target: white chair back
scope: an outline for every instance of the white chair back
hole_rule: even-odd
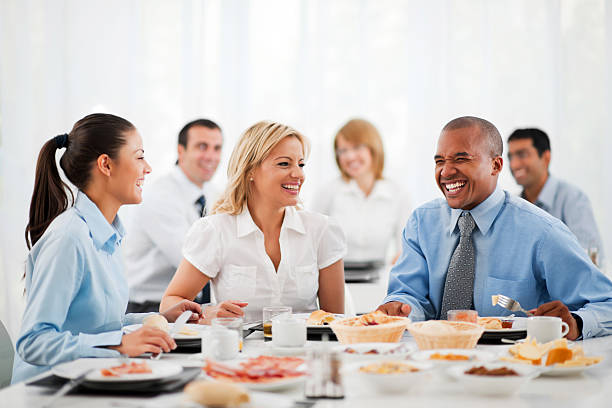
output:
[[[0,320],[0,389],[10,385],[11,381],[14,357],[14,348],[10,336],[3,323]]]

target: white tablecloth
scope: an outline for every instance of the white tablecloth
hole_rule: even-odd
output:
[[[441,407],[459,407],[482,408],[509,407],[517,408],[524,407],[550,408],[571,407],[612,407],[612,336],[581,341],[587,355],[604,355],[604,361],[597,366],[577,376],[569,377],[539,377],[528,383],[519,393],[509,397],[486,397],[465,392],[459,383],[446,376],[443,370],[435,370],[417,387],[404,394],[392,395],[382,395],[366,384],[359,383],[353,378],[345,375],[346,397],[341,400],[318,400],[316,407],[384,408],[405,406],[434,408]],[[151,398],[133,397],[67,395],[57,402],[56,407],[94,407],[157,408],[185,407],[183,394],[179,392]],[[44,404],[54,391],[43,387],[29,386],[22,383],[0,390],[0,407],[38,407]],[[303,387],[296,388],[272,394],[256,394],[254,400],[260,402],[262,407],[291,407],[294,400],[304,400]],[[270,346],[262,341],[262,333],[254,333],[245,340],[244,355],[254,356],[268,352]],[[170,361],[175,361],[190,365],[198,364],[192,355],[174,353],[161,357]],[[493,345],[483,345],[477,348],[502,354],[509,346]],[[403,340],[413,344],[413,339],[407,335]]]

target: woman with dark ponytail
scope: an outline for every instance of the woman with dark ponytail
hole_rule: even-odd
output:
[[[46,142],[41,150],[37,161],[35,183],[25,235],[29,252],[26,264],[25,282],[27,302],[16,350],[12,382],[19,382],[42,372],[59,363],[83,357],[115,357],[121,354],[135,356],[147,352],[167,352],[176,347],[174,340],[164,331],[148,327],[123,335],[121,326],[140,322],[147,314],[125,314],[128,298],[128,287],[124,277],[119,248],[125,232],[117,214],[120,205],[141,203],[144,178],[152,170],[145,160],[141,137],[135,127],[125,119],[109,114],[91,114],[78,121],[69,134],[59,135]],[[192,310],[196,321],[201,311],[200,306],[192,302],[185,302],[163,313],[169,321],[174,321],[183,310]],[[76,197],[62,180],[56,164],[55,156],[58,149],[65,149],[59,163],[66,177],[77,188]]]

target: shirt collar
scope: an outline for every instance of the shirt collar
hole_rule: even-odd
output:
[[[478,228],[483,235],[486,235],[502,206],[504,201],[505,195],[503,191],[498,186],[482,203],[481,203],[471,210],[469,210]],[[465,211],[464,209],[451,209],[451,214],[449,234],[452,235],[457,227],[458,217]]]
[[[200,188],[189,179],[180,167],[179,165],[175,165],[172,170],[172,174],[179,184],[186,195],[190,202],[195,203],[200,196],[204,195],[203,188]]]
[[[241,213],[237,215],[237,237],[240,238],[248,235],[251,233],[259,230],[258,226],[254,222],[246,205],[244,209]],[[295,207],[285,207],[285,212],[283,222],[281,229],[287,228],[295,230],[297,232],[304,234],[305,232],[304,224]]]
[[[114,219],[112,225],[107,221],[95,203],[91,201],[86,194],[79,190],[77,196],[74,206],[80,216],[85,222],[90,232],[95,247],[106,251],[112,254],[116,248],[116,244],[121,242],[126,233],[118,215]]]
[[[545,209],[549,209],[553,208],[554,202],[555,197],[559,186],[559,180],[549,174],[547,179],[536,201],[537,205]]]

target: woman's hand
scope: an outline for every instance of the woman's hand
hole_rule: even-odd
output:
[[[177,347],[175,341],[164,331],[154,327],[145,326],[131,333],[123,335],[120,346],[109,346],[108,348],[116,350],[125,355],[132,357],[138,356],[144,353],[149,352],[155,354],[162,352],[169,352]]]
[[[170,322],[175,322],[178,317],[185,311],[191,311],[192,313],[191,317],[189,318],[188,322],[195,322],[199,321],[202,312],[201,307],[199,304],[185,299],[171,307],[160,313]]]
[[[221,303],[215,306],[209,306],[204,308],[202,317],[198,323],[203,324],[211,324],[212,319],[219,317],[240,317],[244,316],[244,311],[241,309],[245,307],[249,304],[246,302],[228,300]]]

